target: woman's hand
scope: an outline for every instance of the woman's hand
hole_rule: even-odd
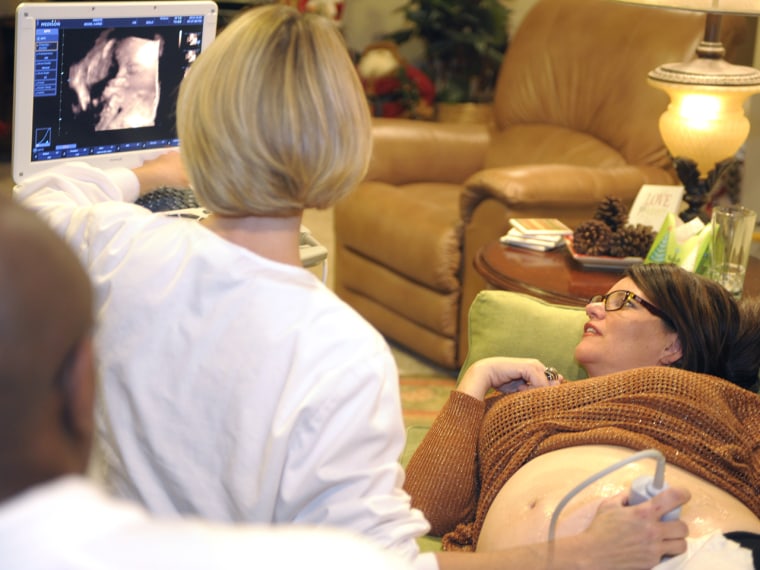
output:
[[[465,393],[483,401],[488,391],[493,388],[505,393],[528,390],[533,388],[558,385],[565,379],[559,374],[555,380],[549,380],[546,375],[546,367],[540,360],[523,358],[489,357],[475,362],[466,371],[457,388],[458,391]]]
[[[623,493],[606,499],[601,503],[596,516],[590,527],[578,537],[581,541],[590,540],[588,547],[584,549],[590,559],[589,568],[613,568],[617,570],[643,568],[652,568],[660,562],[663,556],[673,556],[685,552],[687,548],[686,539],[688,532],[688,526],[681,520],[669,521],[661,521],[662,517],[673,509],[681,506],[690,500],[691,494],[687,489],[672,487],[665,490],[649,500],[634,506],[627,506],[627,494]]]
[[[146,161],[140,166],[133,169],[133,171],[137,177],[140,185],[140,196],[163,186],[175,188],[189,188],[190,184],[185,170],[181,160],[179,151],[173,150],[160,155],[154,159]]]

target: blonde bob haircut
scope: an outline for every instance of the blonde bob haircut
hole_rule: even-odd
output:
[[[192,65],[180,88],[177,107],[177,123],[182,159],[199,202],[210,211],[227,216],[258,216],[281,217],[296,215],[306,208],[326,208],[354,189],[366,172],[371,152],[370,114],[366,98],[342,37],[332,20],[318,15],[302,14],[290,7],[274,4],[249,9],[235,18]]]

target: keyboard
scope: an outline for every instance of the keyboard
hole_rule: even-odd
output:
[[[162,187],[145,194],[137,199],[135,203],[144,207],[153,212],[163,212],[167,211],[191,209],[200,207],[192,190],[186,189],[167,187]]]

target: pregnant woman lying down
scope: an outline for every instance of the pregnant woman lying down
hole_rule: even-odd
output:
[[[547,540],[549,522],[560,500],[581,481],[642,449],[656,448],[667,458],[666,483],[689,488],[693,499],[683,507],[682,518],[689,525],[691,537],[706,537],[715,531],[760,533],[760,397],[755,392],[760,356],[760,313],[757,300],[745,300],[740,304],[715,283],[671,265],[634,266],[607,294],[594,297],[586,307],[589,320],[574,354],[592,379],[565,384],[561,375],[547,380],[544,363],[529,359],[491,358],[474,363],[466,372],[408,466],[405,487],[432,525],[432,534],[445,535],[444,548],[490,550]],[[637,475],[653,475],[656,462],[642,459],[612,473],[585,489],[565,506],[558,523],[556,537],[578,533],[587,526],[602,498],[626,492]],[[485,397],[492,388],[517,394]],[[756,537],[728,535],[750,546]]]
[[[547,540],[550,520],[561,499],[583,480],[640,450],[655,448],[663,453],[667,461],[665,483],[688,488],[693,498],[680,511],[692,538],[706,538],[718,532],[752,549],[760,532],[760,396],[719,378],[666,367],[649,367],[483,400],[455,391],[408,465],[406,486],[415,506],[423,511],[432,525],[432,534],[444,535],[444,548],[486,551]],[[573,498],[562,511],[555,536],[575,535],[585,529],[603,498],[627,492],[635,477],[654,474],[656,462],[645,458],[606,475]]]

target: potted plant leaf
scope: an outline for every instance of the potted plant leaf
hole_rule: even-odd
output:
[[[434,81],[436,89],[436,101],[440,103],[488,103],[492,100],[494,86],[501,61],[508,44],[507,26],[509,10],[500,0],[410,0],[399,8],[404,14],[409,26],[387,35],[389,39],[400,45],[418,37],[424,44],[426,61],[420,66]]]

